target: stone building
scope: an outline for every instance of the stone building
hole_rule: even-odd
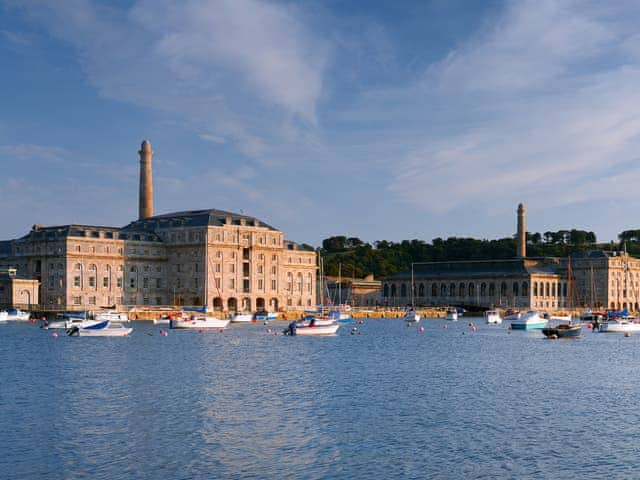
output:
[[[334,304],[346,303],[354,307],[373,307],[380,304],[381,280],[375,280],[373,275],[370,274],[361,279],[351,278],[327,277],[327,288],[330,301]]]
[[[413,272],[407,271],[384,278],[382,284],[382,303],[391,306],[404,306],[411,303],[412,277],[414,290],[413,301],[418,306],[438,306],[453,305],[474,308],[489,308],[497,306],[525,309],[560,310],[583,308],[606,309],[629,309],[638,312],[640,305],[640,260],[630,256],[625,252],[595,250],[576,253],[569,258],[545,257],[526,257],[525,209],[521,203],[518,208],[517,249],[517,258],[505,260],[434,262],[413,263]]]
[[[43,227],[36,224],[25,237],[0,243],[0,266],[13,267],[21,277],[39,282],[38,295],[41,310],[76,310],[110,306],[122,309],[138,306],[171,306],[175,305],[206,306],[210,309],[234,311],[263,309],[302,309],[316,304],[316,253],[284,238],[283,232],[253,217],[212,209],[154,215],[151,168],[152,149],[146,140],[140,150],[140,172],[139,219],[123,227],[68,225]]]

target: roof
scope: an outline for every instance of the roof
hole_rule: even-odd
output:
[[[244,222],[248,226],[255,226],[277,231],[277,229],[254,217],[213,209],[206,210],[196,210],[177,212],[158,215],[134,221],[122,228],[125,231],[133,230],[144,231],[155,230],[164,228],[181,227],[222,226],[228,224],[239,226]]]
[[[414,264],[413,273],[414,278],[418,277],[443,278],[462,277],[466,278],[483,276],[492,277],[507,277],[531,275],[531,274],[554,275],[559,267],[558,263],[547,261],[554,259],[534,258],[524,259],[468,261],[434,262]],[[384,281],[397,280],[406,280],[411,279],[411,269],[385,277]]]

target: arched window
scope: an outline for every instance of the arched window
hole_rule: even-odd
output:
[[[475,284],[473,283],[469,283],[468,286],[468,296],[470,297],[474,297],[475,295]]]
[[[563,285],[563,296],[566,297],[567,297],[567,285],[566,281]]]
[[[556,295],[556,285],[554,282],[551,286],[551,296],[555,297]]]
[[[440,287],[440,296],[442,297],[446,297],[446,286],[443,282]]]
[[[482,281],[480,288],[480,296],[485,297],[486,295],[486,284],[483,282]]]
[[[434,297],[438,296],[437,293],[437,284],[435,283],[432,284],[431,292],[431,296]]]
[[[458,290],[458,295],[462,297],[463,296],[465,295],[465,284],[460,282]]]
[[[397,295],[397,291],[396,286],[397,285],[393,284],[391,286],[391,297],[396,297]]]
[[[513,291],[513,295],[517,297],[518,295],[519,297],[519,284],[516,282],[514,282],[512,287]]]
[[[384,291],[383,296],[386,298],[390,297],[389,296],[389,286],[390,285],[386,284],[384,286],[383,293]]]
[[[507,293],[507,286],[506,282],[502,282],[500,288],[500,293],[502,297],[506,297]]]
[[[529,294],[529,287],[527,282],[525,280],[522,284],[522,293],[521,291],[522,296],[528,296]]]
[[[550,295],[550,283],[548,282],[546,282],[545,287],[545,296],[549,297]]]
[[[449,295],[450,297],[454,297],[455,295],[455,285],[454,283],[450,283],[449,288]]]
[[[420,283],[419,285],[418,292],[418,296],[420,297],[424,297],[425,295],[425,287],[423,283]]]
[[[533,296],[536,297],[538,296],[538,282],[534,282],[533,285]]]
[[[491,282],[489,285],[489,295],[490,297],[494,297],[496,294],[496,287],[494,282]]]
[[[407,295],[407,288],[405,284],[402,284],[401,286],[400,293],[401,291],[400,296],[402,297],[406,297]]]

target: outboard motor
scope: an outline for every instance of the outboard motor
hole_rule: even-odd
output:
[[[74,326],[70,328],[65,332],[70,336],[77,335],[79,336],[79,328],[78,326]]]

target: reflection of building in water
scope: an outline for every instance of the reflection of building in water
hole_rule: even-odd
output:
[[[327,277],[327,286],[329,299],[333,304],[337,305],[341,303],[350,305],[356,307],[375,306],[380,304],[381,280],[375,280],[371,273],[362,279],[331,277]]]
[[[575,253],[570,259],[553,257],[526,257],[524,205],[520,204],[518,208],[517,258],[505,260],[435,262],[414,263],[414,304],[419,305],[458,305],[487,308],[495,306],[542,309],[593,308],[630,309],[638,312],[640,299],[640,260],[629,256],[626,252],[611,252],[598,250]],[[403,306],[411,303],[411,270],[384,278],[382,282],[382,303],[393,306]]]
[[[137,305],[203,305],[222,310],[243,310],[291,308],[302,309],[316,304],[316,252],[284,239],[284,233],[256,218],[213,209],[154,215],[151,168],[152,146],[145,140],[140,151],[140,182],[139,219],[123,227],[72,225],[44,227],[36,225],[23,238],[0,242],[0,265],[15,267],[18,277],[40,282],[30,301],[37,304],[39,298],[42,309],[77,309],[113,305],[118,308]]]

